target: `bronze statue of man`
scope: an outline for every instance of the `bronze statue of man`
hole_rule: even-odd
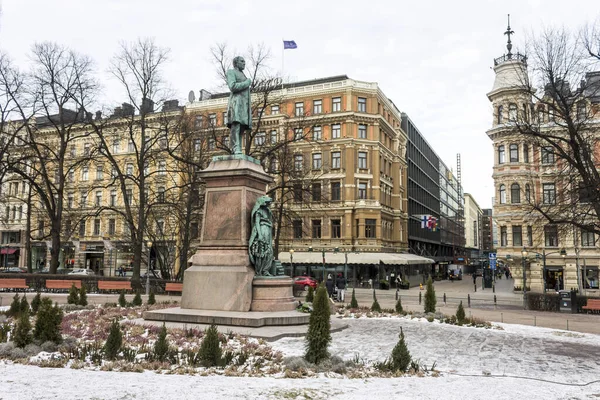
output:
[[[227,116],[228,120],[227,125],[230,129],[230,135],[231,147],[233,154],[237,155],[242,154],[242,136],[245,131],[251,129],[252,125],[252,116],[250,96],[250,91],[251,79],[247,78],[243,72],[245,65],[244,57],[238,56],[233,59],[233,69],[229,69],[226,74],[227,84],[231,92],[228,103]]]

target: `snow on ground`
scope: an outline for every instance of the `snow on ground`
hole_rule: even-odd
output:
[[[0,399],[62,399],[211,399],[372,399],[484,399],[598,399],[600,395],[600,382],[588,383],[600,379],[600,336],[525,326],[502,324],[503,330],[461,327],[407,318],[362,318],[346,320],[350,327],[333,335],[330,353],[351,360],[356,354],[369,362],[386,359],[397,340],[401,326],[413,358],[419,359],[429,367],[435,362],[436,368],[442,372],[442,377],[417,377],[354,379],[330,378],[323,377],[302,379],[161,375],[152,372],[138,373],[122,373],[82,370],[41,368],[0,362]],[[271,344],[275,349],[283,351],[286,356],[303,354],[303,338],[286,338]]]

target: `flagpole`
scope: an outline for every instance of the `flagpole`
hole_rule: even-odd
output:
[[[284,61],[285,47],[284,40],[282,37],[282,65],[281,74],[282,82],[282,86],[283,88],[284,72]]]

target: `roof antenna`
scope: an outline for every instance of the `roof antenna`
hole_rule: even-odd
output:
[[[511,30],[510,25],[510,14],[508,14],[508,24],[506,32],[503,33],[508,36],[507,45],[508,52],[507,56],[509,60],[510,59],[512,58],[512,51],[511,53],[512,46],[510,37],[512,33],[513,35],[514,33],[515,32]]]

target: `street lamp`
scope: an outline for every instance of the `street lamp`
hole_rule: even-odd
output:
[[[522,256],[523,281],[523,305],[525,310],[527,305],[526,300],[527,295],[526,292],[527,292],[526,285],[527,278],[526,273],[526,258],[528,253],[525,247],[524,246],[521,252]]]
[[[291,267],[292,278],[293,277],[295,276],[295,272],[293,262],[293,257],[294,251],[295,250],[291,249],[289,251],[290,255]]]
[[[149,295],[150,291],[150,265],[151,249],[153,244],[151,240],[147,242],[148,254],[147,270],[146,285],[146,295]]]

